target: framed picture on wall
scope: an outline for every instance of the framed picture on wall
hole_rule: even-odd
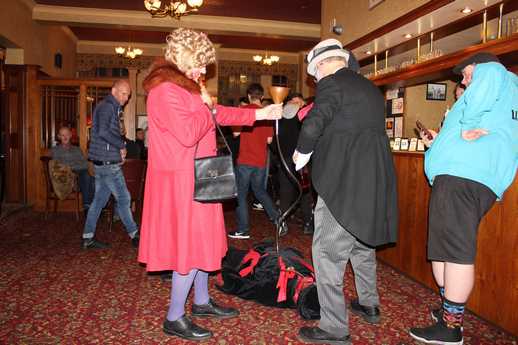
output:
[[[446,100],[447,87],[447,83],[429,83],[428,85],[427,83],[426,96],[426,100],[438,100],[442,101]]]
[[[140,114],[138,115],[137,116],[137,124],[136,128],[140,128],[146,131],[148,127],[148,123],[147,114]]]
[[[147,148],[148,142],[148,134],[147,136],[148,128],[148,121],[147,114],[139,114],[138,116],[137,114],[136,129],[139,128],[145,131],[145,145]]]
[[[404,112],[404,98],[397,98],[392,100],[392,109],[391,111],[392,115],[396,115],[403,114]]]

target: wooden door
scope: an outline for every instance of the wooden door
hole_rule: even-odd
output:
[[[10,203],[16,203],[25,204],[27,200],[26,189],[25,149],[24,149],[26,134],[25,128],[26,96],[26,87],[25,83],[26,71],[26,66],[4,65],[4,78],[5,88],[2,92],[2,99],[1,103],[2,111],[2,133],[4,137],[2,141],[5,167],[5,188],[4,201]]]

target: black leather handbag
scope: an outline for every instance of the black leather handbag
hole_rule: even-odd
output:
[[[215,118],[215,110],[211,111],[214,124],[222,138],[228,151],[228,154],[218,155],[194,159],[195,180],[194,193],[194,200],[199,202],[210,203],[217,203],[237,197],[237,188],[233,162],[232,159],[232,153],[228,144]]]

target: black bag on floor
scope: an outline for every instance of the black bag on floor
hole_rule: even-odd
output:
[[[264,242],[255,245],[253,249],[247,251],[231,247],[223,260],[220,283],[216,286],[223,292],[235,295],[244,299],[253,300],[263,305],[284,308],[296,308],[301,316],[306,319],[320,319],[318,297],[316,290],[313,267],[303,259],[301,252],[292,248],[281,248],[278,255],[275,250],[274,244],[270,242]]]

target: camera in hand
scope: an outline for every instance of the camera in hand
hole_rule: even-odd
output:
[[[428,140],[433,140],[433,136],[431,132],[418,120],[416,120],[416,125],[420,133],[424,133],[424,134]]]

